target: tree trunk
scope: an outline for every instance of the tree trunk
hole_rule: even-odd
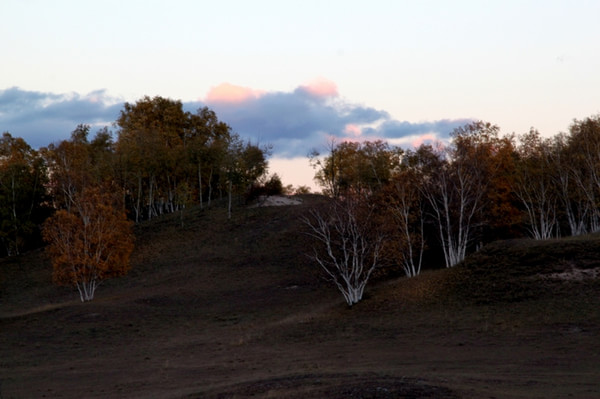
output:
[[[93,300],[96,288],[97,288],[97,282],[94,278],[90,281],[84,282],[77,282],[77,286],[80,296],[81,302],[84,302]]]
[[[18,238],[18,221],[16,207],[16,198],[15,177],[13,173],[11,181],[12,201],[12,210],[13,224],[14,234],[13,255],[19,255]],[[11,256],[11,252],[7,255]]]
[[[136,223],[139,223],[140,212],[142,193],[142,178],[140,174],[138,177],[138,191],[135,208],[135,219]]]
[[[228,184],[228,219],[231,219],[232,203],[232,181],[230,180]]]
[[[198,175],[198,185],[199,199],[200,209],[203,209],[203,201],[202,182],[201,168],[201,164],[202,163],[198,162],[198,169],[197,167]]]
[[[213,170],[214,170],[212,166],[211,166],[209,175],[208,186],[208,203],[207,205],[209,209],[211,207],[212,191],[212,184]]]

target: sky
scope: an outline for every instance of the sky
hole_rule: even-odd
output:
[[[499,125],[502,133],[524,134],[533,126],[548,137],[567,130],[572,121],[600,114],[600,2],[596,0],[412,1],[397,0],[207,1],[133,1],[3,0],[0,4],[0,132],[7,131],[37,148],[67,138],[78,124],[86,123],[98,128],[114,123],[125,101],[133,103],[145,96],[160,96],[182,101],[187,111],[207,105],[245,139],[274,146],[269,169],[280,176],[285,184],[315,186],[307,155],[313,148],[324,152],[329,141],[383,139],[395,145],[410,146],[433,140],[445,140],[453,129],[477,119]]]

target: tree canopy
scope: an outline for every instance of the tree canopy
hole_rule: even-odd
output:
[[[53,265],[55,283],[77,285],[82,300],[91,300],[99,281],[126,273],[133,244],[130,221],[141,222],[162,214],[180,211],[193,204],[208,206],[216,199],[229,199],[229,212],[233,203],[243,202],[256,184],[265,184],[267,172],[269,148],[243,141],[225,122],[220,121],[214,111],[204,107],[194,113],[183,110],[182,102],[160,97],[145,97],[134,103],[125,103],[115,124],[116,133],[104,126],[91,137],[91,126],[83,124],[76,126],[69,138],[49,145],[36,151],[23,140],[4,132],[0,143],[0,255],[17,255],[23,250],[36,247],[42,243],[42,230]]]
[[[5,132],[0,139],[0,242],[2,246],[0,254],[10,255],[17,255],[25,249],[30,249],[39,243],[39,226],[48,215],[49,211],[47,204],[46,186],[48,179],[46,167],[39,153],[31,148],[22,138],[16,138]]]
[[[167,213],[180,212],[183,223],[184,211],[188,206],[211,207],[216,200],[231,213],[233,206],[260,194],[286,191],[278,175],[267,176],[270,148],[244,140],[206,106],[192,112],[184,110],[182,102],[157,96],[142,98],[134,103],[125,103],[112,128],[104,127],[92,134],[92,127],[84,124],[76,126],[69,138],[35,150],[23,140],[5,132],[0,139],[0,256],[13,256],[42,243],[41,227],[45,220],[44,234],[54,261],[57,282],[87,283],[126,272],[130,247],[126,231],[127,220],[139,223]],[[363,224],[362,216],[369,214],[369,233],[360,236],[377,238],[377,253],[377,265],[399,267],[408,277],[419,274],[425,264],[452,267],[461,262],[467,254],[494,240],[526,236],[538,239],[599,232],[600,226],[600,115],[575,121],[566,132],[549,138],[534,129],[522,135],[500,135],[499,126],[478,120],[455,129],[447,142],[404,149],[382,141],[331,141],[326,154],[313,153],[309,161],[315,169],[315,180],[338,207],[354,203],[347,216]],[[90,223],[111,225],[124,244],[114,267],[98,255],[94,261],[83,259],[93,252]],[[93,280],[73,268],[75,264],[89,268],[93,262],[96,271]],[[84,299],[96,288],[81,286],[80,291]],[[105,234],[96,244],[110,242]],[[322,225],[323,231],[336,226]],[[336,221],[323,217],[323,223]],[[118,248],[116,241],[108,246]]]
[[[92,300],[97,287],[105,279],[126,274],[129,268],[129,258],[133,248],[133,239],[132,222],[128,221],[124,212],[118,204],[120,197],[112,192],[109,187],[89,187],[75,195],[70,210],[61,209],[44,222],[43,235],[48,244],[46,249],[52,260],[54,281],[61,285],[72,285],[77,287],[82,302]]]
[[[315,179],[327,195],[339,199],[362,196],[379,210],[379,228],[387,237],[384,252],[391,263],[400,265],[408,276],[418,274],[425,259],[442,259],[448,268],[461,262],[467,254],[494,240],[525,236],[541,239],[600,231],[600,207],[600,116],[573,122],[568,134],[560,134],[554,137],[544,137],[534,129],[518,137],[511,135],[501,136],[498,126],[482,121],[471,122],[454,130],[447,144],[423,145],[415,149],[404,149],[381,142],[332,142],[326,156],[312,153],[311,162],[316,169]]]

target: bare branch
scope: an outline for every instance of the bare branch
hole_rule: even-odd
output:
[[[341,292],[350,307],[361,300],[367,283],[371,275],[378,265],[383,239],[382,235],[376,232],[371,223],[369,213],[361,214],[364,210],[359,203],[351,199],[341,201],[334,200],[327,213],[313,210],[303,220],[308,227],[308,234],[315,239],[316,243],[311,257],[325,272],[328,277]]]

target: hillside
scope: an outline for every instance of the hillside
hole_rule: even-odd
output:
[[[368,287],[365,300],[350,309],[304,255],[310,244],[301,231],[300,215],[321,201],[318,196],[303,196],[303,205],[238,209],[230,222],[220,207],[206,212],[196,208],[187,210],[182,225],[180,215],[169,215],[137,226],[132,270],[126,277],[104,282],[92,303],[81,304],[74,289],[52,286],[50,266],[40,251],[0,261],[0,397],[183,398],[322,398],[531,398],[596,397],[600,391],[600,283],[600,238],[596,236],[541,242],[521,240],[494,243],[451,270],[429,271],[416,278],[382,281]]]

